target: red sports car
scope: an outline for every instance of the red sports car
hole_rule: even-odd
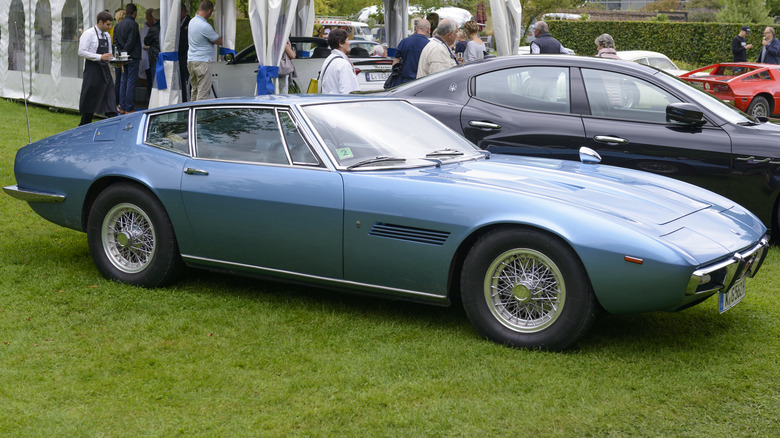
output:
[[[681,75],[679,78],[712,95],[733,105],[753,117],[770,117],[780,112],[780,69],[778,65],[751,63],[719,63],[700,68]]]

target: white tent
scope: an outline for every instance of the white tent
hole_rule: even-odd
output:
[[[125,0],[0,0],[0,97],[20,99],[25,97],[31,102],[63,108],[78,109],[84,60],[78,57],[78,41],[83,31],[95,25],[97,11],[107,10],[112,12],[125,4]],[[275,76],[274,69],[279,63],[288,35],[309,36],[313,30],[314,12],[314,0],[249,0],[250,23],[260,65],[268,68],[258,68],[258,82],[262,82],[259,92],[268,90],[268,79]],[[145,8],[160,8],[161,68],[165,81],[156,81],[159,87],[165,82],[166,87],[153,91],[150,106],[166,105],[180,101],[180,92],[177,61],[171,60],[178,44],[179,34],[178,24],[180,0],[133,0]],[[507,31],[496,35],[496,42],[507,41],[507,48],[498,50],[500,55],[514,53],[519,45],[520,9],[519,0],[491,0],[494,25]],[[394,48],[408,33],[409,6],[407,0],[383,0],[389,48]],[[215,29],[223,38],[223,48],[235,49],[236,0],[215,0]],[[465,14],[449,15],[451,7],[438,10],[440,17],[466,21]]]
[[[519,0],[490,0],[492,18],[493,22],[495,46],[497,51],[497,56],[505,56],[519,53],[519,48],[522,36],[521,16],[522,10]]]

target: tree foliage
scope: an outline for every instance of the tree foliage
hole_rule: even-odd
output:
[[[723,0],[723,6],[717,14],[718,22],[725,23],[754,23],[767,24],[771,22],[769,15],[770,10],[765,1],[766,0]]]

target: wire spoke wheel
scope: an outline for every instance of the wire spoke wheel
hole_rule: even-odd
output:
[[[501,324],[514,331],[529,333],[540,331],[552,324],[563,311],[566,294],[561,272],[553,261],[540,252],[530,249],[514,249],[501,254],[489,267],[484,283],[485,298],[491,312]]]
[[[103,223],[101,236],[104,250],[110,262],[118,269],[126,273],[137,273],[143,271],[152,261],[155,253],[156,245],[156,236],[154,227],[151,220],[145,212],[133,204],[125,203],[114,206],[107,214]]]
[[[597,303],[583,265],[572,248],[559,238],[544,232],[523,227],[506,226],[490,231],[475,241],[464,260],[460,284],[461,299],[466,313],[475,329],[483,336],[495,342],[515,347],[558,351],[567,348],[586,332],[596,315]]]

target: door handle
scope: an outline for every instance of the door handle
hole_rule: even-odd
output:
[[[751,164],[761,164],[765,163],[774,164],[780,164],[780,162],[776,161],[772,161],[772,158],[757,159],[753,156],[748,156],[750,157],[738,157],[734,160],[741,161],[751,162]]]
[[[618,137],[610,136],[598,135],[594,137],[594,141],[605,143],[612,143],[625,144],[629,143],[629,141],[625,139]]]
[[[200,169],[190,168],[189,167],[184,169],[184,173],[190,175],[208,175],[208,171],[202,170]]]
[[[501,129],[501,125],[499,125],[494,123],[481,121],[469,121],[469,126],[484,129],[491,129],[496,130]]]

